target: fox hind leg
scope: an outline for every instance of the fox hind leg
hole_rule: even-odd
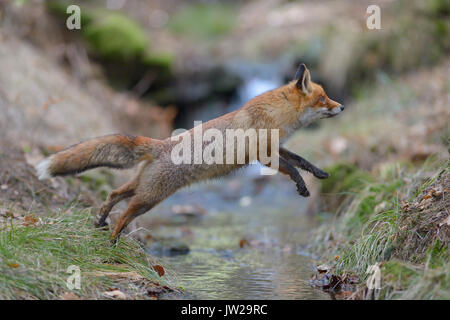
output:
[[[115,240],[123,230],[132,220],[138,216],[143,214],[148,211],[156,205],[156,203],[149,203],[148,201],[144,201],[139,198],[135,196],[131,199],[127,209],[119,216],[116,226],[112,235]]]
[[[106,226],[106,220],[110,212],[115,205],[119,202],[127,198],[131,197],[135,195],[135,191],[138,185],[139,178],[142,172],[149,162],[148,161],[144,161],[139,164],[138,170],[135,175],[131,180],[109,194],[105,202],[103,203],[99,213],[100,214],[100,218],[96,225],[98,227],[102,227]]]
[[[100,216],[99,220],[96,224],[97,227],[103,227],[107,225],[106,220],[110,212],[115,205],[119,202],[134,195],[134,192],[137,184],[135,180],[132,180],[117,189],[112,191],[108,196],[106,200],[102,205],[99,212]]]

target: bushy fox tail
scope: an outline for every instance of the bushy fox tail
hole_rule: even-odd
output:
[[[139,136],[134,136],[115,134],[100,137],[88,140],[72,146],[49,157],[41,162],[36,168],[38,172],[39,179],[46,179],[54,176],[75,174],[90,169],[102,166],[121,169],[134,167],[138,162],[145,160],[152,160],[158,155],[158,147],[161,143],[160,140]]]

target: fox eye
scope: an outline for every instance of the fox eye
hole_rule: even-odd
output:
[[[327,100],[323,97],[320,97],[319,100],[320,103],[325,103],[326,101]]]

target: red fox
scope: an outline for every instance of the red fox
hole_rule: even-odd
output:
[[[119,217],[111,237],[116,238],[127,225],[136,217],[143,214],[184,186],[203,180],[223,176],[250,163],[252,159],[248,155],[248,145],[245,146],[245,163],[234,161],[222,164],[190,163],[174,164],[171,154],[176,142],[171,138],[160,140],[145,137],[116,134],[96,138],[79,143],[53,155],[41,162],[37,167],[40,180],[56,176],[76,174],[95,167],[130,168],[139,165],[135,176],[127,183],[110,193],[100,208],[98,226],[105,226],[107,218],[114,205],[127,198],[131,198],[127,208]],[[296,130],[318,119],[335,116],[345,109],[343,105],[330,99],[321,86],[311,81],[309,71],[303,63],[298,69],[294,80],[284,86],[262,94],[250,100],[240,109],[204,123],[202,130],[213,129],[223,132],[229,129],[276,129],[279,133],[279,138],[282,144]],[[296,166],[309,172],[319,179],[326,179],[329,175],[298,155],[278,146],[275,149],[269,145],[268,150],[272,155],[276,152],[278,163],[278,171],[287,175],[296,183],[298,192],[301,196],[308,197],[309,192]],[[194,135],[196,127],[184,133]]]

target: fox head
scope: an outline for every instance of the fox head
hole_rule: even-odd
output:
[[[299,120],[303,126],[308,124],[313,121],[324,118],[332,117],[338,114],[344,110],[344,106],[328,97],[321,85],[318,84],[311,81],[309,70],[306,68],[305,64],[301,64],[296,73],[293,84],[294,84],[293,89],[296,102],[295,108],[299,111]]]

